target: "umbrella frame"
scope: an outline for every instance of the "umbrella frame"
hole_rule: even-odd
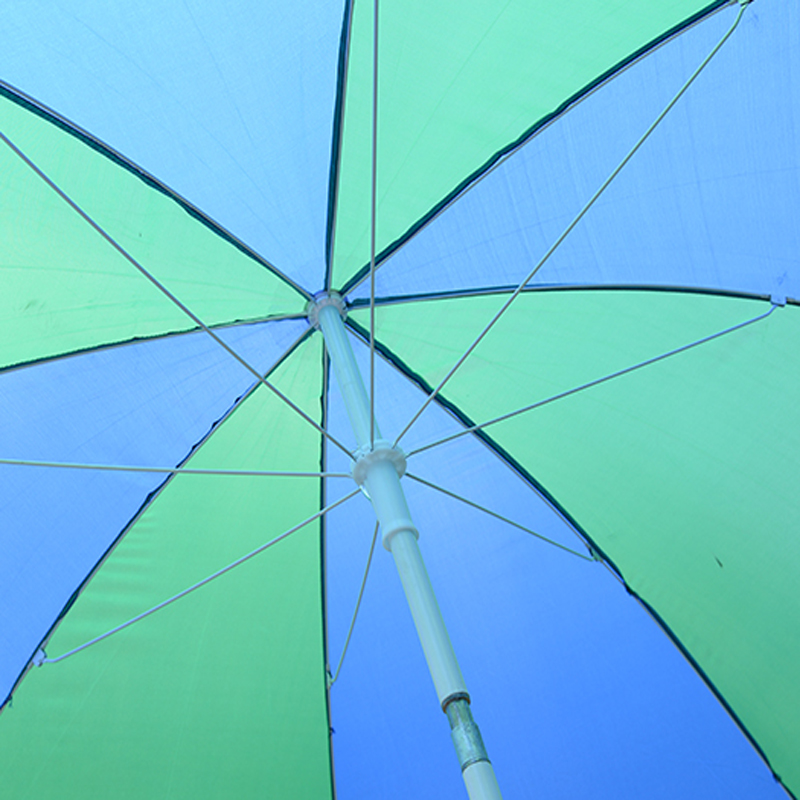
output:
[[[323,293],[308,307],[309,321],[321,330],[359,446],[352,467],[353,478],[372,503],[381,529],[383,546],[392,554],[437,693],[442,710],[447,714],[452,737],[469,797],[473,800],[499,800],[501,796],[493,768],[470,708],[470,697],[418,545],[419,532],[412,519],[400,480],[406,469],[405,455],[397,446],[379,438],[380,432],[343,321],[345,309],[337,293]]]

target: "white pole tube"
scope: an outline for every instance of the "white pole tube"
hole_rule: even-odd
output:
[[[368,471],[365,484],[381,526],[383,544],[393,555],[439,700],[443,707],[450,698],[467,696],[467,689],[448,634],[417,542],[418,532],[411,519],[405,497],[395,465],[389,460],[376,460]]]
[[[480,761],[471,764],[462,770],[462,775],[470,798],[501,798],[499,786],[491,762],[487,761]]]
[[[342,302],[336,295],[319,298],[309,312],[309,318],[320,326],[359,447],[352,475],[368,494],[381,527],[384,546],[392,553],[442,709],[448,716],[452,737],[469,797],[473,800],[502,800],[493,770],[469,706],[469,695],[448,634],[417,542],[419,534],[412,520],[400,479],[405,470],[405,458],[401,452],[380,438],[378,426],[374,422],[375,442],[370,437],[370,403],[342,319]]]
[[[318,306],[317,317],[343,398],[359,447],[370,445],[370,405],[364,384],[342,321],[338,304],[330,303]],[[375,439],[381,439],[376,420],[375,425]]]

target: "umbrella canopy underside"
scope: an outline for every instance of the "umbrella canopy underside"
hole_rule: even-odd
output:
[[[406,488],[424,553],[505,796],[779,797],[800,792],[800,691],[797,687],[800,445],[800,189],[798,8],[793,3],[619,2],[408,4],[385,0],[379,8],[375,253],[375,408],[384,437],[393,440],[740,14],[731,38],[560,247],[544,263],[399,443],[409,457]],[[376,525],[368,499],[358,494],[319,518],[317,512],[355,489],[348,474],[354,439],[320,334],[306,319],[306,303],[320,291],[342,293],[353,350],[369,383],[373,67],[372,4],[310,3],[219,10],[208,4],[167,4],[157,15],[85,5],[78,11],[38,3],[12,4],[0,57],[0,431],[2,489],[0,784],[14,797],[310,797],[461,797],[458,767],[391,560],[378,546],[340,675],[334,684]],[[170,606],[57,663],[32,664],[67,653],[177,594],[311,517],[297,532]],[[162,472],[82,469],[77,464],[161,468]]]

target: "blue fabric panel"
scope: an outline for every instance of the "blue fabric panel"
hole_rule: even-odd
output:
[[[778,0],[761,0],[747,8],[738,29],[646,143],[533,280],[534,284],[619,284],[685,286],[800,297],[800,229],[795,218],[800,202],[800,109],[797,77],[800,72],[800,6]],[[550,126],[467,193],[386,263],[377,274],[377,295],[440,291],[519,283],[550,247],[731,25],[739,8],[734,5],[691,29],[613,79]],[[368,281],[352,295],[368,297]]]
[[[65,5],[37,0],[4,3],[0,77],[92,133],[171,187],[300,283],[316,290],[323,282],[328,180],[340,30],[343,16],[343,2],[266,3],[240,2],[222,5],[202,2],[110,3],[99,0]]]
[[[665,635],[603,565],[580,560],[405,478],[403,482],[420,534],[421,547],[472,698],[472,707],[506,798],[635,797],[660,798],[781,798],[785,795],[733,722]],[[331,689],[334,763],[339,800],[369,797],[464,798],[464,791],[457,762],[390,554],[378,544],[356,628],[339,679]],[[409,459],[409,470],[563,542],[577,543],[562,520],[517,476],[481,443],[467,438]],[[374,526],[374,515],[366,497],[360,496],[327,516],[328,632],[331,666],[335,669],[354,608]],[[421,392],[378,359],[379,419],[384,437],[395,436],[422,400]],[[433,422],[456,429],[444,411],[433,407],[402,442],[407,449],[431,439]],[[334,376],[330,396],[330,428],[347,443],[353,440]],[[331,447],[330,467],[346,468],[346,458]],[[357,346],[362,372],[369,375],[366,347]],[[340,496],[345,487],[330,481],[329,499]]]
[[[180,463],[254,381],[253,376],[206,334],[201,332],[111,348],[0,374],[0,443],[0,457],[47,461],[173,467]],[[0,510],[3,519],[0,600],[3,623],[0,629],[0,700],[4,701],[21,671],[67,601],[149,495],[164,482],[166,475],[106,472],[0,465]],[[221,332],[221,336],[255,367],[266,371],[307,326],[302,320],[237,326]]]

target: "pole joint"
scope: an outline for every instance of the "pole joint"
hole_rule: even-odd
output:
[[[447,712],[447,708],[450,703],[461,700],[465,700],[467,704],[471,704],[471,698],[468,692],[464,691],[454,693],[444,698],[441,702],[442,711],[446,714]]]
[[[473,718],[468,699],[463,697],[449,701],[445,708],[451,730],[451,737],[458,757],[462,772],[474,764],[481,762],[489,762],[489,758],[478,727]]]

